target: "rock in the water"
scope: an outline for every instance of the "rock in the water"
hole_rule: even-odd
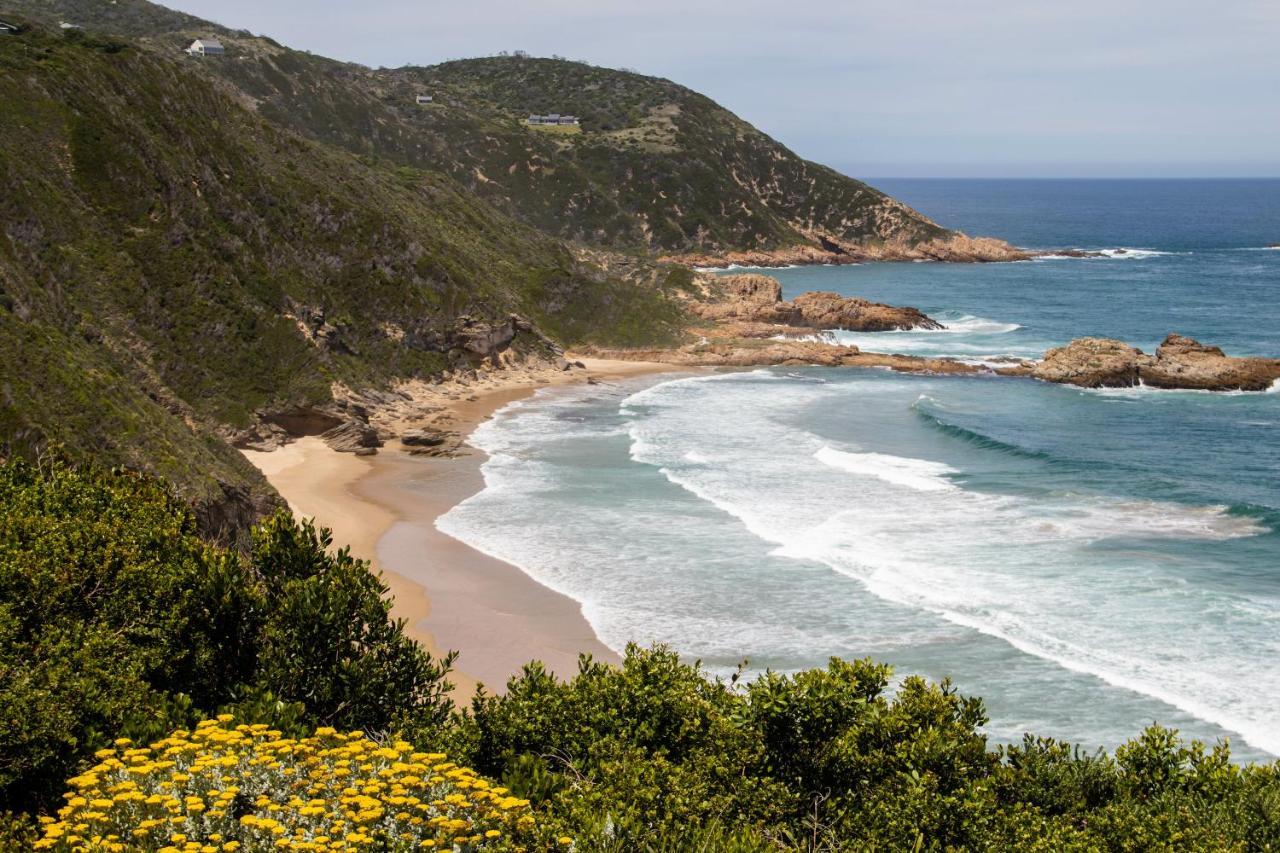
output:
[[[1280,359],[1226,356],[1220,348],[1205,345],[1185,336],[1170,334],[1152,356],[1116,340],[1091,338],[1078,339],[1063,347],[1048,351],[1043,361],[1027,370],[1015,369],[1000,372],[1027,374],[1042,380],[1086,387],[1129,387],[1141,384],[1157,388],[1223,391],[1235,390],[1266,391],[1280,378]]]
[[[797,324],[820,329],[833,329],[868,332],[916,329],[935,330],[944,329],[943,325],[914,307],[897,307],[852,297],[844,297],[832,292],[809,292],[797,296],[792,302],[801,322]]]
[[[1197,340],[1171,333],[1157,349],[1154,359],[1149,359],[1140,366],[1140,377],[1143,383],[1153,387],[1177,389],[1264,391],[1270,389],[1280,376],[1280,359],[1275,359],[1226,356],[1219,347],[1202,345]]]
[[[325,432],[320,436],[330,448],[336,451],[357,453],[365,449],[375,449],[383,444],[378,436],[376,430],[367,423],[354,419],[345,422]]]
[[[1045,355],[1044,360],[1032,368],[1031,376],[1045,381],[1077,385],[1081,387],[1128,387],[1138,384],[1138,362],[1143,355],[1140,350],[1115,340],[1098,338],[1084,338],[1073,341],[1066,346],[1049,350]]]

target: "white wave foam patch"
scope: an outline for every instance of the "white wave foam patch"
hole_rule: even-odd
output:
[[[854,474],[873,478],[919,491],[939,491],[952,490],[957,487],[946,478],[948,474],[957,473],[956,469],[942,463],[877,453],[850,453],[823,446],[813,456],[830,467]]]
[[[671,482],[742,522],[744,528],[772,545],[776,556],[825,565],[863,584],[874,596],[1001,639],[1024,652],[1156,699],[1237,732],[1257,748],[1280,753],[1280,664],[1280,599],[1271,611],[1211,583],[1191,584],[1181,576],[1183,561],[1162,542],[1224,542],[1267,532],[1257,520],[1228,512],[1225,508],[1061,492],[1033,497],[972,492],[954,483],[955,466],[923,459],[840,449],[794,425],[796,409],[824,399],[790,383],[776,386],[780,398],[729,382],[660,386],[645,393],[650,411],[632,424],[632,458],[654,466]],[[922,388],[918,383],[908,392],[872,381],[843,384],[844,401],[908,409]],[[715,462],[693,466],[684,454],[710,447]],[[910,430],[886,411],[882,430]]]
[[[1083,250],[1094,254],[1084,256],[1065,254],[1047,254],[1038,256],[1034,260],[1041,261],[1058,260],[1142,260],[1156,257],[1172,255],[1189,255],[1193,252],[1174,252],[1140,248],[1116,247],[1117,248],[1091,249]]]
[[[1069,493],[984,494],[965,487],[986,451],[930,452],[910,406],[924,392],[940,393],[947,380],[836,375],[826,384],[799,382],[776,371],[693,377],[663,384],[591,404],[598,413],[581,422],[586,390],[548,392],[485,425],[479,442],[500,452],[485,463],[486,489],[445,516],[440,529],[520,567],[545,584],[579,601],[599,637],[615,650],[630,640],[670,642],[690,656],[750,656],[757,665],[818,665],[829,655],[891,646],[894,636],[968,637],[970,629],[995,637],[1028,654],[1152,697],[1239,732],[1261,749],[1280,747],[1280,603],[1261,594],[1246,600],[1211,582],[1193,583],[1184,574],[1216,544],[1262,531],[1257,521],[1210,507]],[[856,444],[818,435],[814,415],[847,412],[865,421]],[[872,446],[890,459],[888,478],[866,471]],[[1173,711],[1151,708],[1119,728],[1129,731]],[[614,447],[622,460],[606,464],[601,443]],[[1191,562],[1172,544],[1196,543]],[[930,485],[895,482],[905,471]],[[614,417],[597,416],[611,404]]]

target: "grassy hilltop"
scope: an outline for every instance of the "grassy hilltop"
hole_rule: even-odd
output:
[[[46,20],[62,19],[142,38],[157,52],[177,56],[193,37],[215,33],[228,48],[225,59],[191,62],[203,72],[230,84],[263,116],[313,138],[403,164],[445,172],[497,207],[553,235],[600,246],[674,253],[776,250],[799,246],[838,250],[876,247],[886,243],[911,245],[955,236],[950,231],[864,183],[804,159],[706,97],[667,80],[565,60],[506,57],[461,60],[428,67],[374,70],[289,49],[270,39],[213,25],[139,0],[10,0],[9,7]],[[531,113],[556,112],[580,115],[583,133],[571,137],[523,127],[522,120]],[[414,94],[432,93],[434,104],[417,106]]]
[[[360,159],[272,124],[187,64],[109,37],[35,29],[0,40],[0,348],[0,453],[28,455],[53,442],[71,455],[155,471],[208,509],[210,526],[240,526],[271,503],[264,482],[215,432],[245,427],[257,412],[326,403],[335,381],[357,388],[442,370],[456,354],[459,317],[498,321],[516,312],[537,328],[516,346],[545,347],[543,334],[565,345],[583,340],[652,341],[670,334],[681,317],[659,289],[624,281],[584,262],[561,242],[510,220],[442,175]]]

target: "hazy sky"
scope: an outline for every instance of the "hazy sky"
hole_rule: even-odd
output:
[[[1280,175],[1280,0],[851,0],[847,2],[664,0],[451,0],[172,0],[166,4],[232,26],[272,36],[294,47],[373,66],[413,64],[520,49],[664,76],[703,92],[804,155],[860,176],[1051,176]]]

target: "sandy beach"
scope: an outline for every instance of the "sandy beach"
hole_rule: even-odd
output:
[[[382,574],[394,599],[393,613],[406,621],[406,631],[434,654],[456,649],[460,654],[452,677],[456,699],[468,698],[480,682],[491,692],[503,690],[506,680],[530,660],[540,660],[562,677],[576,673],[579,654],[588,653],[599,660],[616,661],[618,656],[597,639],[576,601],[545,587],[514,566],[484,554],[435,529],[435,519],[483,488],[482,453],[464,444],[458,456],[412,456],[394,439],[372,457],[332,451],[320,438],[308,435],[272,452],[243,451],[298,514],[332,530],[334,547],[349,546],[354,556],[368,560]],[[441,392],[435,421],[464,436],[500,408],[547,386],[673,371],[671,364],[583,359],[586,370],[496,373],[473,385]]]

